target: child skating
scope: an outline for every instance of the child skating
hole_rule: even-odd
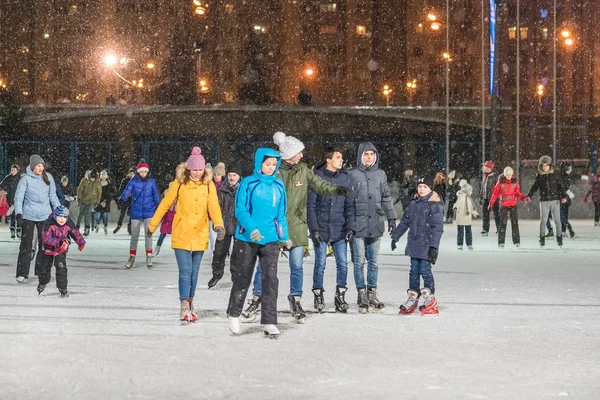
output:
[[[418,307],[422,315],[433,315],[438,314],[437,301],[434,296],[435,290],[434,278],[431,268],[437,261],[440,241],[443,233],[444,211],[444,206],[439,195],[431,190],[434,181],[429,177],[420,177],[417,181],[417,191],[418,197],[410,202],[399,224],[391,233],[392,239],[391,249],[395,251],[397,241],[408,231],[407,244],[405,254],[410,256],[411,266],[409,276],[408,298],[400,307],[399,314],[412,314]],[[424,288],[420,288],[420,277],[423,278]]]
[[[490,200],[488,209],[491,211],[495,201],[499,199],[500,205],[501,220],[498,235],[498,246],[503,249],[505,245],[505,241],[507,222],[509,216],[511,221],[512,240],[515,247],[520,247],[520,236],[518,223],[517,200],[526,201],[526,197],[522,195],[518,181],[513,175],[513,169],[510,167],[506,167],[495,186]]]
[[[471,197],[473,189],[471,185],[466,180],[462,179],[459,183],[460,190],[456,194],[457,199],[453,206],[454,213],[457,224],[457,249],[462,250],[466,238],[466,244],[469,250],[473,250],[472,219],[474,217],[478,217],[478,214],[473,204]]]

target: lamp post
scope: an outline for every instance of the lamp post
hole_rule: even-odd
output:
[[[445,114],[446,118],[446,170],[448,174],[450,171],[450,117],[449,113],[450,101],[449,75],[450,61],[450,54],[449,31],[449,13],[450,11],[449,0],[446,0],[446,53],[447,55],[445,65],[446,96],[446,110]]]
[[[383,87],[383,93],[386,98],[386,107],[389,107],[390,104],[389,99],[391,92],[392,94],[392,89],[389,85],[385,84]]]
[[[410,81],[407,81],[406,85],[409,98],[409,105],[412,106],[414,93],[416,91],[417,87],[416,79],[414,79]]]

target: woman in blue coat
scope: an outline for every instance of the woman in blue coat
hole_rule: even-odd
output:
[[[160,198],[157,186],[155,180],[150,176],[148,164],[142,159],[137,166],[137,171],[133,178],[131,178],[120,197],[120,201],[126,202],[131,198],[130,207],[131,229],[130,252],[130,256],[124,267],[128,269],[134,266],[140,230],[143,224],[145,229],[144,230],[146,255],[146,264],[148,268],[152,268],[152,240],[151,236],[145,234],[148,230],[152,218],[160,202]]]
[[[56,192],[56,188],[54,180],[50,174],[46,173],[44,161],[39,155],[35,154],[30,157],[29,165],[26,170],[26,174],[20,179],[15,193],[14,201],[15,213],[17,222],[22,228],[21,240],[17,265],[16,278],[18,283],[29,283],[28,279],[32,255],[34,231],[37,227],[38,249],[43,249],[42,240],[42,231],[44,223],[55,207],[60,205]],[[35,274],[38,275],[42,272],[40,255],[44,252],[39,250],[35,265]]]
[[[235,215],[238,219],[231,263],[233,285],[231,290],[227,312],[230,330],[235,334],[240,333],[239,318],[252,278],[257,257],[259,258],[262,268],[262,305],[261,322],[264,326],[265,334],[272,336],[280,334],[277,328],[277,303],[278,289],[277,266],[279,251],[278,242],[284,243],[285,247],[292,248],[288,235],[288,226],[286,217],[287,207],[287,199],[284,183],[276,177],[281,161],[281,155],[275,150],[260,147],[256,152],[254,173],[243,180],[237,191],[235,202]]]

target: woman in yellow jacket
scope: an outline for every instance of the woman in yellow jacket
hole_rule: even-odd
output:
[[[151,220],[147,234],[152,235],[160,223],[163,217],[176,200],[177,208],[172,227],[172,237],[171,246],[174,250],[179,270],[179,292],[181,304],[180,319],[184,324],[198,320],[192,304],[198,278],[199,268],[204,251],[208,249],[209,235],[209,220],[212,221],[218,240],[222,240],[225,235],[224,225],[215,186],[212,180],[212,169],[205,169],[205,160],[199,147],[194,147],[188,161],[177,166],[176,177],[166,195],[161,202]]]

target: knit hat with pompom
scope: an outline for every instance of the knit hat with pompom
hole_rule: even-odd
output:
[[[288,160],[292,158],[304,150],[305,146],[300,140],[292,136],[288,136],[282,132],[276,132],[273,136],[274,143],[278,146],[278,148],[283,160]]]
[[[194,147],[187,161],[187,170],[201,170],[205,169],[206,165],[205,158],[202,156],[200,147]]]

